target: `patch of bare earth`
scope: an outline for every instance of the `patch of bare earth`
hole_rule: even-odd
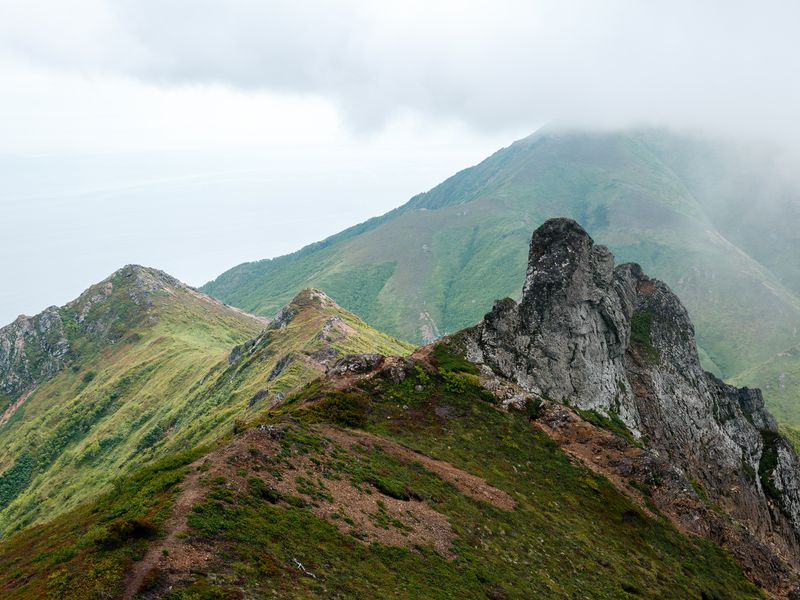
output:
[[[19,396],[14,402],[5,409],[0,417],[0,427],[6,424],[27,399],[30,397],[34,390],[32,389]]]
[[[426,469],[436,474],[444,480],[450,482],[463,494],[474,499],[486,502],[504,510],[510,511],[514,509],[517,503],[505,492],[488,484],[485,480],[456,467],[449,463],[426,456],[392,441],[359,431],[344,430],[329,427],[324,429],[325,435],[346,447],[350,447],[356,443],[380,448],[404,462],[415,462],[420,464]]]
[[[291,467],[283,463],[279,468],[279,477],[275,476],[274,464],[263,462],[280,451],[279,430],[254,428],[224,448],[221,460],[217,460],[205,475],[211,479],[222,476],[226,478],[228,487],[241,492],[246,490],[248,477],[257,476],[269,486],[284,495],[292,495],[306,500],[308,510],[333,524],[344,533],[351,534],[365,545],[372,542],[407,547],[430,545],[443,555],[449,557],[454,534],[446,516],[436,511],[425,503],[414,499],[404,501],[384,495],[368,483],[355,484],[345,475],[338,479],[326,478],[323,473],[323,463],[312,454],[293,455],[289,460]],[[326,427],[325,434],[335,429]],[[316,490],[309,496],[309,488]],[[332,439],[331,446],[337,442]]]
[[[204,487],[200,480],[203,474],[200,469],[202,461],[197,461],[190,466],[190,472],[181,485],[180,492],[173,505],[171,515],[164,524],[165,537],[149,547],[142,559],[133,565],[126,578],[122,600],[131,600],[146,588],[150,578],[167,579],[174,583],[182,575],[200,571],[213,555],[211,550],[187,537],[187,518],[193,506],[204,497]]]
[[[134,564],[127,578],[123,600],[132,600],[138,592],[141,598],[156,597],[171,586],[189,582],[212,567],[213,557],[219,553],[191,535],[186,522],[192,507],[201,502],[210,488],[208,482],[224,479],[226,488],[242,493],[248,491],[248,478],[255,476],[284,497],[291,496],[302,498],[311,512],[333,524],[342,532],[366,544],[374,542],[401,547],[430,546],[447,558],[453,558],[452,547],[455,535],[447,517],[424,502],[414,499],[402,500],[385,495],[369,483],[354,483],[346,473],[333,478],[326,472],[322,455],[337,451],[353,453],[356,448],[379,448],[403,462],[417,463],[452,484],[464,495],[493,505],[504,510],[513,510],[516,504],[509,495],[483,480],[448,463],[425,456],[394,442],[362,432],[344,430],[331,426],[320,426],[318,430],[325,438],[327,446],[322,453],[294,454],[275,459],[282,451],[283,428],[263,426],[249,430],[229,444],[193,464],[172,509],[172,514],[165,524],[165,537],[151,546],[141,561]],[[151,593],[146,590],[157,579],[158,585]]]

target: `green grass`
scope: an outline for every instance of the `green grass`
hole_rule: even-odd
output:
[[[660,359],[660,355],[657,349],[653,346],[652,339],[652,323],[654,315],[650,309],[646,310],[634,312],[631,318],[631,336],[630,334],[631,345],[638,349],[642,356],[650,363],[657,363]]]
[[[573,411],[579,415],[586,421],[600,428],[607,430],[624,439],[630,445],[634,446],[639,444],[625,424],[617,414],[612,412],[607,416],[596,411],[590,410],[583,410],[576,407],[571,407]]]
[[[357,426],[480,476],[511,495],[518,506],[510,512],[462,495],[454,486],[414,462],[402,461],[377,446],[332,447],[316,426],[293,422],[281,441],[280,463],[293,464],[296,457],[313,457],[332,478],[344,478],[359,486],[367,484],[383,495],[405,501],[418,499],[447,516],[456,536],[451,560],[427,546],[405,548],[359,543],[359,531],[341,532],[333,521],[314,516],[309,507],[319,500],[317,486],[308,484],[301,498],[291,503],[256,490],[204,502],[196,507],[188,522],[199,539],[225,549],[213,564],[216,582],[202,578],[182,589],[175,589],[168,598],[224,597],[224,593],[299,598],[312,597],[487,598],[539,597],[646,598],[700,597],[726,599],[764,597],[743,576],[728,554],[704,539],[683,537],[667,521],[646,516],[602,478],[571,462],[544,434],[529,424],[526,415],[498,412],[485,391],[467,374],[445,370],[431,372],[419,367],[401,385],[376,379],[346,393],[362,399],[348,404],[358,415]],[[311,386],[273,419],[289,419],[310,398],[332,398],[340,405],[342,396]],[[381,529],[408,526],[393,522],[379,506],[369,517]],[[340,423],[339,412],[301,408],[301,414],[315,413],[314,424],[329,414],[332,423]],[[448,376],[461,378],[464,387],[456,393],[450,389]],[[298,570],[295,561],[301,562],[314,578]]]
[[[800,347],[796,347],[786,352],[782,352],[761,363],[754,365],[749,369],[735,378],[732,383],[741,386],[760,386],[764,394],[769,409],[779,421],[791,427],[800,427],[800,414],[797,409],[800,404]]]
[[[573,462],[521,412],[501,412],[452,348],[435,349],[436,368],[417,363],[400,384],[379,376],[342,391],[329,390],[319,382],[307,385],[284,406],[261,417],[282,427],[276,453],[267,455],[255,449],[230,463],[231,476],[244,481],[240,487],[225,476],[201,479],[208,492],[188,516],[189,537],[214,551],[204,570],[162,592],[166,599],[259,597],[538,598],[763,598],[725,551],[700,538],[682,536],[666,520],[645,515],[606,480]],[[180,454],[118,482],[113,493],[44,525],[34,527],[0,545],[0,589],[8,598],[94,598],[117,593],[126,567],[142,553],[163,522],[185,467],[203,453]],[[388,512],[388,501],[421,502],[447,518],[454,536],[448,557],[426,544],[403,547],[361,542],[365,535],[335,504],[326,518],[314,513],[315,507],[332,505],[329,484],[345,481],[376,501],[367,519],[379,530],[409,535],[420,523]],[[401,458],[377,444],[340,445],[328,438],[320,423],[359,428],[475,474],[511,496],[516,506],[509,511],[469,496],[416,461]],[[281,481],[301,459],[315,464],[322,476],[291,473],[297,493],[280,493],[264,480],[264,471]]]
[[[169,454],[213,441],[222,433],[232,431],[235,420],[255,417],[277,393],[288,395],[319,375],[325,370],[302,357],[329,346],[337,353],[381,352],[388,355],[409,353],[413,347],[376,331],[329,301],[321,301],[312,294],[300,294],[293,306],[297,315],[284,328],[273,330],[254,351],[230,365],[227,358],[234,346],[260,334],[265,324],[177,288],[174,294],[156,293],[148,314],[154,318],[134,326],[142,317],[127,305],[128,288],[120,284],[108,306],[96,305],[90,317],[114,331],[113,319],[120,318],[129,329],[121,342],[102,344],[96,334],[75,338],[76,357],[70,366],[39,386],[12,421],[0,430],[0,536],[65,512],[108,490],[113,479]],[[270,380],[278,360],[290,355],[299,357]],[[343,330],[334,329],[326,339],[320,333],[330,319],[338,319]],[[250,404],[256,393],[261,393],[262,400]]]
[[[0,542],[0,592],[5,600],[45,599],[92,600],[119,594],[125,573],[133,561],[140,559],[151,540],[159,536],[161,526],[169,513],[178,484],[184,477],[187,465],[198,457],[202,450],[173,455],[114,483],[113,491],[91,503],[80,507],[43,525],[36,526]]]

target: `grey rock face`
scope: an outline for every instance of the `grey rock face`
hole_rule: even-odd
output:
[[[511,298],[497,302],[482,324],[474,330],[474,344],[470,346],[470,358],[486,363],[494,370],[528,390],[554,400],[568,401],[584,409],[604,410],[614,406],[633,430],[638,431],[638,419],[632,408],[631,388],[626,385],[624,358],[629,336],[630,302],[627,295],[617,294],[616,287],[622,284],[615,275],[613,257],[605,247],[595,245],[583,229],[572,220],[553,220],[540,227],[533,235],[522,299],[518,305]]]
[[[0,329],[0,391],[13,398],[19,395],[39,381],[52,375],[62,368],[65,363],[69,351],[69,347],[60,313],[56,307],[51,307],[34,317],[21,316],[11,324]]]
[[[535,394],[582,408],[617,414],[643,443],[701,486],[711,501],[716,502],[760,539],[773,546],[796,567],[800,536],[800,461],[790,444],[779,435],[773,417],[766,411],[760,392],[726,385],[701,368],[694,339],[694,330],[686,309],[665,283],[648,278],[637,264],[625,264],[614,268],[613,257],[605,247],[597,245],[574,220],[557,219],[546,222],[533,234],[522,301],[499,300],[482,322],[465,333],[464,340],[468,357]]]
[[[383,355],[375,353],[364,354],[348,355],[339,360],[329,371],[329,375],[344,375],[350,373],[356,374],[369,372],[381,366],[386,359]]]
[[[121,328],[119,308],[123,303],[135,307],[137,311],[127,309],[129,315],[137,314],[139,319],[147,318],[146,308],[151,305],[156,294],[174,294],[177,289],[190,290],[185,285],[163,272],[135,265],[128,265],[85,292],[62,308],[52,307],[33,317],[21,316],[11,324],[0,329],[0,392],[8,397],[15,398],[56,373],[69,362],[76,338],[102,345],[117,343],[128,327],[133,325],[133,320]],[[125,294],[117,303],[109,302],[116,287]]]

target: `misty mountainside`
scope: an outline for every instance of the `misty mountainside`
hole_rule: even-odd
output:
[[[697,327],[697,338],[704,367],[727,380],[764,388],[768,404],[782,422],[800,426],[800,396],[792,382],[800,363],[796,351],[800,321],[800,189],[768,151],[682,137],[657,131],[586,133],[546,129],[499,151],[478,165],[465,170],[399,208],[285,257],[238,265],[201,289],[228,303],[257,314],[271,314],[304,287],[317,287],[378,329],[417,342],[429,341],[477,322],[499,296],[519,297],[518,282],[525,272],[528,232],[550,217],[564,215],[578,220],[622,261],[634,261],[673,288],[686,305]]]
[[[227,306],[183,284],[162,271],[128,265],[62,308],[53,307],[34,317],[21,317],[0,331],[0,389],[4,395],[0,411],[0,535],[58,515],[111,488],[113,480],[169,454],[213,441],[238,418],[248,418],[321,374],[339,356],[356,352],[408,353],[413,348],[375,331],[318,291],[305,290],[295,298],[271,321]]]
[[[82,503],[0,538],[0,588],[4,598],[136,599],[243,598],[704,598],[708,599],[797,598],[800,593],[800,459],[768,413],[758,390],[731,387],[701,368],[689,314],[667,285],[646,275],[638,264],[621,264],[571,219],[552,219],[537,229],[530,242],[519,302],[500,298],[477,324],[407,354],[409,348],[361,324],[318,290],[304,290],[255,336],[219,355],[204,377],[182,377],[192,418],[175,420],[162,439],[139,448],[137,456],[157,449],[159,458],[123,473]],[[232,310],[198,294],[191,297],[215,308],[204,317],[218,318]],[[293,373],[285,397],[269,384]],[[152,299],[152,328],[169,320],[155,310],[160,294]],[[317,374],[313,379],[299,372],[306,367]],[[228,409],[241,417],[227,421]]]

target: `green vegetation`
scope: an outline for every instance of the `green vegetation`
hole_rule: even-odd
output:
[[[92,600],[114,595],[120,592],[122,580],[129,566],[141,557],[150,541],[159,535],[161,526],[169,514],[178,483],[183,479],[187,465],[200,455],[200,450],[173,455],[128,477],[116,481],[111,492],[96,501],[61,516],[44,525],[36,526],[0,542],[0,588],[3,598],[9,600],[37,599]]]
[[[164,456],[217,437],[209,428],[192,428],[193,443],[187,443],[188,423],[180,417],[186,403],[197,395],[190,387],[224,362],[232,346],[256,335],[264,325],[254,318],[225,308],[182,287],[176,287],[160,273],[146,269],[126,268],[110,279],[113,289],[105,300],[92,303],[92,297],[103,297],[104,283],[90,289],[75,303],[61,310],[72,346],[73,364],[39,385],[10,423],[0,430],[0,444],[5,449],[0,461],[0,535],[51,518],[109,490],[112,480]],[[165,287],[143,292],[141,288],[153,281]],[[154,446],[168,429],[171,434],[158,449]],[[217,414],[213,415],[219,423],[228,417]]]
[[[172,453],[209,443],[233,428],[236,419],[251,419],[280,394],[287,396],[324,372],[323,364],[306,358],[322,350],[328,358],[350,353],[379,352],[389,355],[409,353],[413,347],[377,332],[318,293],[300,293],[290,308],[295,316],[284,327],[267,331],[261,343],[232,363],[227,360],[233,348],[264,331],[265,323],[165,281],[169,292],[157,289],[137,304],[130,299],[142,294],[130,268],[114,277],[111,297],[88,308],[81,323],[77,322],[84,300],[63,310],[76,354],[71,365],[40,385],[0,433],[0,535],[55,517],[110,489],[112,480]],[[298,356],[272,377],[278,363],[286,356]],[[89,290],[81,299],[97,295],[102,284]],[[145,269],[143,277],[167,277]],[[88,319],[94,319],[92,331],[87,330]]]
[[[800,430],[792,427],[781,425],[779,427],[780,432],[794,447],[796,451],[800,452]]]
[[[658,350],[653,346],[651,329],[654,316],[650,309],[634,312],[631,318],[631,334],[630,338],[632,346],[638,349],[643,358],[651,363],[656,363],[661,359]]]
[[[450,371],[477,375],[479,371],[477,367],[453,349],[449,343],[445,342],[436,344],[431,353],[437,367],[445,372]]]
[[[597,427],[607,430],[624,439],[630,445],[639,445],[639,443],[622,420],[616,413],[610,412],[608,416],[593,410],[583,410],[576,407],[571,407],[581,418]]]
[[[733,379],[732,383],[739,386],[748,385],[758,385],[763,391],[769,410],[774,414],[778,421],[795,428],[800,427],[800,419],[797,415],[800,404],[800,347],[796,347],[786,352],[781,352],[747,370]]]
[[[509,146],[391,212],[285,257],[240,265],[207,284],[203,289],[224,301],[259,314],[271,315],[301,288],[312,286],[323,290],[378,329],[417,342],[459,330],[480,320],[498,297],[520,297],[531,231],[549,217],[567,216],[576,219],[601,243],[610,247],[619,262],[638,261],[648,274],[666,281],[686,305],[695,324],[704,366],[719,376],[764,389],[768,405],[784,423],[800,425],[800,354],[784,356],[764,371],[750,369],[798,344],[794,333],[800,325],[800,263],[796,260],[798,212],[788,203],[783,210],[763,211],[753,197],[770,189],[772,202],[787,202],[798,195],[795,188],[779,189],[787,181],[766,161],[755,165],[754,153],[740,157],[728,146],[675,137],[662,132],[594,133],[543,131]],[[753,173],[763,173],[755,183]]]
[[[446,515],[455,535],[450,558],[424,544],[409,548],[358,541],[365,536],[348,521],[337,509],[329,520],[313,512],[320,487],[304,482],[304,492],[294,501],[263,494],[264,483],[253,484],[248,492],[230,495],[223,501],[209,499],[196,507],[189,520],[194,536],[225,550],[208,569],[217,575],[172,591],[170,598],[211,597],[239,594],[302,598],[312,596],[379,597],[388,593],[400,598],[571,597],[616,598],[648,597],[762,598],[724,551],[701,539],[683,537],[665,520],[645,516],[604,479],[571,462],[546,436],[528,424],[526,415],[497,412],[484,391],[461,373],[418,366],[402,384],[375,379],[347,392],[351,398],[369,396],[369,402],[354,402],[362,428],[482,477],[514,498],[517,507],[509,511],[463,495],[456,487],[417,463],[401,459],[376,444],[348,447],[332,442],[314,425],[292,424],[281,439],[281,451],[270,464],[279,469],[310,457],[333,480],[350,481],[365,493],[410,502],[417,500]],[[368,519],[380,529],[412,533],[418,524],[391,516],[380,499]],[[342,397],[311,386],[291,404],[298,408],[310,399]],[[463,391],[449,392],[448,377],[462,377]],[[285,424],[295,409],[271,417]],[[325,411],[316,411],[317,421]]]
[[[706,540],[681,536],[665,519],[646,516],[607,481],[570,460],[546,435],[530,424],[526,412],[498,412],[493,400],[452,345],[434,348],[429,363],[417,362],[399,384],[378,375],[341,390],[327,389],[322,381],[306,385],[282,406],[261,416],[278,433],[266,439],[242,425],[237,437],[223,442],[197,466],[205,494],[188,515],[188,540],[213,551],[209,562],[166,585],[165,574],[154,572],[143,583],[162,598],[306,597],[495,598],[537,597],[650,598],[694,597],[735,599],[764,597],[744,576],[728,554]],[[125,570],[160,532],[178,484],[190,463],[198,464],[203,451],[179,454],[118,481],[112,493],[48,523],[30,528],[0,545],[0,587],[7,598],[98,598],[119,593]],[[449,478],[408,457],[412,450],[478,476],[514,502],[504,508],[464,492]],[[364,514],[372,533],[357,522],[348,501],[338,501],[334,485],[355,490],[373,507]],[[447,519],[435,527],[443,541],[402,541],[425,531],[432,514]],[[240,437],[249,435],[267,446],[227,451]],[[372,435],[365,439],[337,428],[343,424]],[[396,536],[397,543],[386,543],[381,536]],[[290,492],[276,489],[291,484]]]

